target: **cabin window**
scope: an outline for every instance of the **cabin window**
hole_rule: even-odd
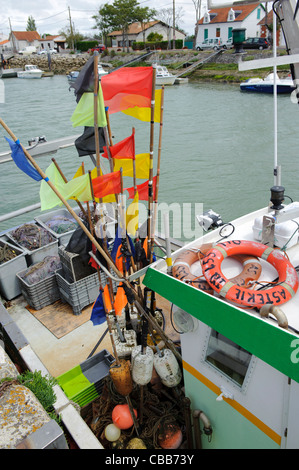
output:
[[[242,386],[249,366],[252,355],[247,351],[215,330],[211,330],[211,332],[207,347],[205,360],[211,365],[228,377],[239,386]]]
[[[220,28],[216,28],[216,38],[220,38]]]

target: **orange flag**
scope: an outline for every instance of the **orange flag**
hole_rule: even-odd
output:
[[[117,159],[135,159],[135,141],[134,137],[135,131],[134,129],[132,135],[113,145],[114,146],[109,146],[111,157]],[[108,147],[104,146],[104,151],[103,156],[104,158],[108,158],[107,148]]]
[[[118,172],[109,173],[105,175],[99,176],[93,179],[92,180],[93,191],[96,198],[101,198],[110,194],[117,194],[121,193],[121,184],[120,171],[116,171]]]
[[[137,107],[150,107],[151,105],[152,84],[153,78],[153,67],[124,67],[101,77],[101,85],[104,98],[105,106],[109,108],[109,114],[125,110],[125,109]]]
[[[109,290],[108,289],[108,285],[106,284],[105,288],[104,286],[103,296],[105,304],[106,309],[108,313],[112,311],[112,306],[110,298]]]
[[[117,293],[116,293],[114,305],[115,313],[118,316],[120,316],[124,307],[125,307],[128,301],[127,302],[127,298],[125,294],[124,288],[119,285],[117,289]]]

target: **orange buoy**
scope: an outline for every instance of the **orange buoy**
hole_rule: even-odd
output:
[[[112,419],[113,423],[117,428],[122,429],[128,429],[134,425],[133,421],[129,407],[126,403],[122,405],[116,405],[113,410],[112,413]],[[134,413],[137,419],[137,413],[136,409],[133,409]]]
[[[118,393],[123,396],[128,396],[131,392],[133,388],[133,384],[130,367],[130,362],[124,359],[120,359],[120,366],[114,366],[110,367],[109,373],[115,387]]]
[[[164,449],[178,449],[181,444],[183,439],[183,435],[181,430],[178,424],[174,423],[162,423],[159,428],[158,440],[158,444]]]

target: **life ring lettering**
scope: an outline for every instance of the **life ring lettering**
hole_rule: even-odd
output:
[[[257,242],[236,240],[218,244],[210,250],[202,261],[203,273],[210,286],[221,296],[238,304],[251,307],[261,307],[266,304],[272,304],[279,305],[285,303],[294,296],[298,289],[298,278],[296,270],[280,251]],[[275,286],[265,290],[257,291],[252,292],[242,286],[234,284],[224,276],[221,270],[221,264],[224,258],[228,256],[234,256],[240,254],[252,255],[267,260],[277,271],[279,275],[279,280]],[[252,272],[256,269],[251,266]]]

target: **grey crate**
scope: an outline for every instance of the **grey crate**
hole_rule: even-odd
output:
[[[41,261],[47,256],[58,256],[58,240],[56,239],[50,234],[52,241],[48,244],[34,250],[29,250],[23,247],[16,241],[12,235],[12,231],[6,233],[7,237],[9,238],[10,242],[21,249],[25,252],[28,265],[34,264]],[[39,225],[38,223],[34,225]]]
[[[60,271],[56,271],[56,276],[61,298],[65,301],[70,304],[72,308],[75,315],[79,315],[82,313],[82,309],[87,306],[94,302],[97,298],[99,294],[99,289],[100,285],[98,276],[97,272],[86,277],[78,281],[71,283],[66,280],[63,275],[62,270],[58,270]]]
[[[64,278],[70,283],[75,282],[85,277],[95,273],[95,269],[90,266],[85,264],[79,254],[73,253],[65,250],[65,246],[58,246],[58,253],[61,261],[63,274]]]
[[[25,270],[16,274],[20,285],[22,294],[30,306],[36,310],[39,310],[55,302],[60,299],[60,292],[58,287],[57,280],[55,273],[53,273],[45,279],[41,280],[35,284],[29,285],[23,277],[27,270]]]
[[[34,218],[38,223],[49,231],[53,236],[54,237],[58,239],[59,245],[67,245],[67,244],[75,230],[75,229],[65,232],[60,234],[56,232],[48,226],[48,222],[55,216],[60,216],[74,219],[73,218],[69,211],[66,209],[61,208],[63,209],[61,209],[44,214],[42,214]],[[73,209],[76,213],[78,215],[80,209],[78,208]],[[79,226],[77,222],[75,221],[77,225],[77,227]]]
[[[27,264],[26,260],[25,253],[22,249],[15,246],[3,240],[0,240],[0,246],[3,247],[6,245],[17,253],[16,257],[4,263],[0,264],[0,293],[6,300],[10,300],[16,297],[21,294],[21,289],[16,275],[20,271],[26,268]]]

